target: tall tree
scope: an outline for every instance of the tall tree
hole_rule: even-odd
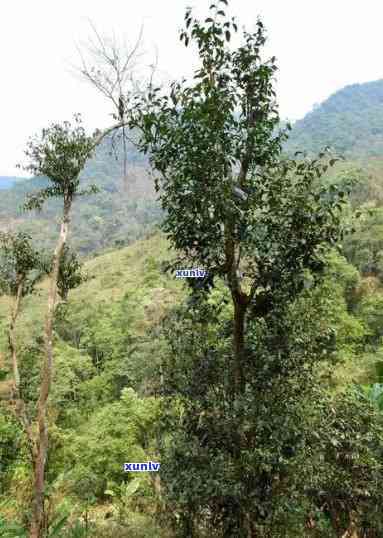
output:
[[[87,159],[91,156],[97,142],[94,137],[86,135],[79,115],[75,115],[74,126],[69,122],[54,124],[49,128],[42,131],[41,137],[34,137],[28,143],[26,154],[30,162],[24,168],[36,176],[46,176],[50,182],[49,186],[36,193],[32,193],[25,205],[25,209],[35,209],[40,210],[46,200],[52,197],[61,197],[63,201],[63,210],[59,236],[54,253],[49,278],[48,302],[45,320],[44,340],[45,344],[45,358],[43,362],[37,407],[37,416],[38,432],[36,442],[36,452],[34,460],[34,494],[32,516],[30,528],[30,538],[39,538],[44,531],[45,520],[44,508],[45,469],[48,452],[47,402],[50,391],[53,372],[53,326],[61,263],[65,249],[70,223],[70,216],[73,202],[78,196],[93,193],[96,189],[92,187],[85,191],[81,191],[79,176]]]
[[[194,77],[196,82],[188,88],[184,83],[173,83],[170,95],[160,95],[160,88],[151,88],[144,98],[138,97],[131,113],[130,125],[141,129],[142,136],[140,146],[144,152],[149,152],[152,165],[162,176],[162,203],[168,214],[164,227],[174,247],[192,262],[206,266],[209,272],[208,285],[217,277],[224,277],[230,290],[234,308],[234,367],[233,394],[243,390],[244,378],[242,364],[246,315],[249,311],[265,313],[270,306],[271,291],[283,281],[289,282],[292,292],[301,288],[303,281],[302,271],[306,268],[321,269],[322,244],[334,244],[338,238],[339,208],[345,193],[320,187],[317,179],[336,159],[326,159],[325,153],[320,154],[320,159],[298,161],[281,159],[281,144],[287,136],[286,131],[274,134],[279,121],[273,86],[273,78],[276,68],[274,57],[262,62],[260,54],[266,39],[262,22],[258,21],[256,34],[244,33],[244,45],[233,51],[227,45],[237,28],[235,20],[228,20],[219,4],[227,4],[226,0],[211,6],[212,15],[202,23],[192,17],[190,10],[186,14],[186,28],[180,35],[186,46],[194,39],[198,48],[201,64]]]
[[[177,498],[182,510],[210,521],[211,528],[219,526],[224,536],[258,536],[256,528],[265,513],[259,502],[263,495],[269,498],[273,476],[282,475],[282,465],[255,461],[257,440],[267,443],[271,434],[262,426],[268,415],[280,433],[289,413],[295,418],[294,426],[278,438],[281,462],[299,437],[299,405],[296,396],[301,392],[307,394],[312,384],[301,379],[307,367],[309,342],[304,338],[305,349],[300,351],[290,341],[291,321],[289,310],[305,288],[317,282],[325,266],[324,255],[343,235],[340,218],[345,192],[339,187],[322,185],[319,178],[337,160],[323,151],[316,160],[285,158],[281,152],[288,131],[277,131],[279,120],[273,85],[276,68],[275,58],[264,61],[260,55],[266,40],[263,23],[258,19],[256,33],[243,32],[243,44],[233,51],[230,47],[231,34],[238,31],[235,19],[226,17],[223,6],[228,0],[220,0],[210,6],[211,15],[202,23],[187,10],[180,38],[187,46],[194,41],[201,61],[191,84],[174,82],[168,95],[152,85],[145,96],[138,96],[129,113],[129,126],[141,130],[140,149],[149,153],[152,165],[160,175],[156,187],[167,214],[163,228],[179,256],[172,269],[186,262],[206,267],[208,274],[202,282],[190,280],[192,291],[191,304],[202,304],[198,319],[206,324],[208,307],[204,305],[212,287],[221,281],[227,289],[233,315],[221,334],[231,333],[231,349],[206,349],[178,381],[177,394],[184,403],[183,432],[184,445],[176,442],[171,463],[181,462],[175,482],[164,469],[169,495]],[[231,477],[225,486],[218,478],[207,455],[215,456],[219,470],[226,469]],[[325,335],[311,344],[316,353],[326,349],[328,339]],[[191,336],[185,341],[204,348],[204,338]],[[185,536],[193,536],[193,521],[189,519],[183,530]],[[269,399],[260,397],[270,387]],[[193,471],[185,462],[192,459]],[[263,414],[258,424],[256,411]],[[271,440],[266,454],[272,453]],[[268,352],[271,360],[265,363]]]

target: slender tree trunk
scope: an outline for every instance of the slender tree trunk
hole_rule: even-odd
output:
[[[237,263],[236,246],[233,237],[234,231],[233,226],[229,224],[226,229],[227,236],[226,241],[225,248],[226,266],[228,270],[228,282],[231,293],[234,310],[233,349],[233,378],[232,397],[234,401],[236,395],[241,392],[244,387],[243,362],[245,323],[246,313],[249,302],[249,298],[242,290],[239,276],[237,270]]]
[[[349,524],[347,529],[343,534],[342,532],[341,538],[359,538],[360,534],[359,534],[357,526],[352,513],[351,513],[349,517]]]
[[[125,129],[124,125],[122,129],[123,131],[123,146],[124,160],[123,171],[124,175],[123,180],[123,189],[126,194],[128,192],[128,188],[127,167],[127,151],[126,136]]]
[[[236,299],[234,302],[234,358],[235,361],[234,366],[234,377],[235,393],[238,394],[243,390],[244,386],[243,358],[244,346],[245,319],[246,311],[246,306]]]
[[[53,329],[54,313],[57,291],[57,283],[60,264],[68,233],[70,218],[71,200],[65,199],[63,217],[60,234],[54,253],[52,271],[50,277],[50,281],[47,312],[45,322],[45,357],[42,372],[39,399],[37,405],[37,420],[38,426],[37,453],[34,462],[34,496],[32,508],[32,519],[30,529],[30,538],[41,538],[43,534],[45,522],[44,504],[45,470],[48,448],[47,402],[50,390],[53,372]]]
[[[11,353],[12,366],[13,372],[13,388],[15,396],[18,400],[20,397],[20,377],[17,356],[15,338],[15,328],[16,322],[19,312],[23,288],[23,281],[22,277],[18,276],[17,279],[17,292],[11,315],[11,318],[8,335],[9,348]]]
[[[10,323],[8,333],[8,341],[11,357],[13,376],[12,392],[15,403],[14,413],[24,429],[28,439],[28,445],[32,461],[34,460],[36,453],[35,440],[33,435],[30,421],[27,414],[25,403],[21,395],[20,388],[20,377],[16,345],[15,332],[16,322],[19,314],[24,284],[24,278],[22,275],[18,275],[17,280],[17,290],[14,304],[12,310]]]
[[[245,328],[246,313],[249,303],[249,297],[242,291],[240,277],[238,272],[239,258],[238,245],[235,244],[234,237],[234,227],[232,223],[228,223],[226,230],[225,253],[228,282],[231,293],[232,301],[234,309],[233,328],[233,359],[230,366],[232,383],[230,394],[233,406],[238,401],[238,397],[243,393],[245,387],[244,370]],[[224,531],[223,535],[228,538],[242,532],[241,536],[251,536],[245,512],[242,506],[233,506],[230,516],[233,521]],[[232,434],[232,450],[238,472],[241,473],[241,452],[244,444],[243,423],[242,413],[236,413],[237,420],[236,429]]]
[[[162,495],[162,491],[161,482],[159,474],[155,473],[153,478],[152,479],[153,487],[155,495],[155,511],[156,515],[162,514],[164,507],[163,499]]]

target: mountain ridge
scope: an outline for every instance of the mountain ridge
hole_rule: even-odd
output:
[[[304,150],[311,154],[317,153],[327,145],[347,158],[374,157],[383,156],[383,78],[375,81],[351,84],[335,92],[301,119],[293,124],[289,139],[284,148],[290,153],[300,150]]]
[[[121,247],[146,236],[158,225],[162,217],[162,213],[150,174],[148,158],[139,153],[134,144],[134,133],[129,133],[130,140],[127,147],[128,175],[123,178],[123,146],[120,135],[106,138],[86,165],[80,179],[85,188],[94,182],[101,191],[98,195],[80,197],[75,203],[73,217],[73,246],[82,256],[116,246]],[[349,85],[336,92],[301,119],[295,122],[284,149],[289,155],[299,150],[315,155],[327,145],[332,146],[335,151],[344,155],[348,162],[365,159],[366,170],[373,162],[373,168],[379,168],[375,175],[381,176],[382,163],[378,162],[383,155],[383,79],[366,83]],[[28,192],[45,186],[46,178],[17,179],[11,176],[0,176],[0,229],[15,229],[21,227],[32,236],[40,246],[51,248],[54,243],[58,228],[57,220],[60,204],[59,200],[49,200],[41,213],[22,213],[20,209]],[[6,189],[7,181],[12,186]]]

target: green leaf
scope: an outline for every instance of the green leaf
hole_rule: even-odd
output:
[[[125,496],[129,497],[133,495],[139,488],[140,484],[140,480],[137,478],[128,483],[125,490]]]
[[[226,30],[225,33],[226,40],[229,42],[231,37],[230,31]]]
[[[54,538],[62,535],[61,532],[67,522],[69,518],[69,514],[67,514],[64,516],[56,523],[51,532],[49,532],[48,538]]]

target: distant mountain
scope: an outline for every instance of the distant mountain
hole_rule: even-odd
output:
[[[127,144],[127,177],[123,178],[123,146],[121,140],[108,138],[97,149],[95,156],[87,164],[80,180],[84,187],[94,183],[100,188],[100,194],[80,198],[75,202],[73,214],[72,244],[83,255],[110,247],[127,245],[151,232],[162,218],[162,212],[154,191],[153,181],[148,172],[148,159],[136,150],[133,141]],[[383,80],[348,86],[335,93],[302,119],[295,122],[285,149],[290,153],[299,150],[316,153],[328,144],[352,162],[362,156],[368,161],[383,162]],[[20,209],[27,193],[42,187],[47,181],[43,178],[33,178],[28,180],[0,176],[0,230],[22,228],[33,236],[38,244],[51,247],[57,236],[59,207],[60,202],[55,199],[48,202],[41,213],[23,213]],[[129,134],[134,141],[134,133]]]
[[[14,186],[17,182],[23,181],[26,179],[24,178],[17,177],[11,176],[0,176],[0,190],[7,189],[8,189]]]
[[[303,150],[313,153],[318,153],[324,146],[328,145],[348,158],[369,157],[383,157],[383,79],[366,83],[349,85],[338,91],[310,112],[302,119],[295,122],[288,141],[285,147],[288,152]]]
[[[98,148],[93,158],[88,161],[81,176],[81,183],[84,188],[95,183],[101,191],[97,195],[84,196],[75,201],[72,216],[71,244],[83,255],[110,247],[127,245],[138,239],[145,237],[161,219],[162,212],[155,195],[153,182],[148,173],[147,159],[137,151],[132,142],[127,145],[127,177],[123,178],[123,149],[121,140],[108,138]],[[22,229],[30,234],[40,246],[51,248],[57,238],[58,224],[61,202],[55,198],[46,203],[41,213],[33,212],[24,213],[21,209],[28,193],[43,188],[47,183],[47,178],[35,177],[28,180],[13,182],[11,188],[3,189],[0,196],[0,230],[13,229]]]

